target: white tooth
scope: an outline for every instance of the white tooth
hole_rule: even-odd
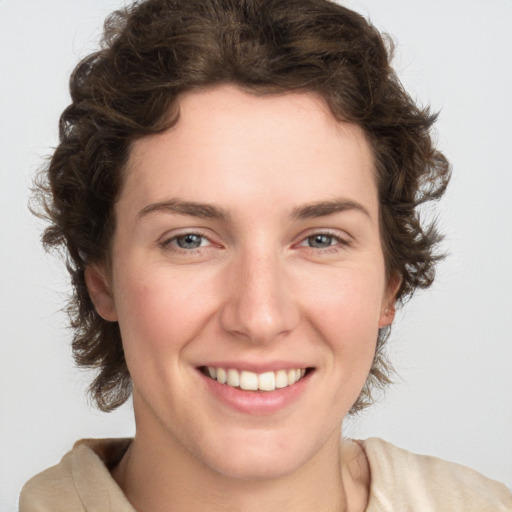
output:
[[[288,386],[288,381],[287,372],[284,370],[280,370],[276,372],[275,373],[275,387],[278,388],[283,388]]]
[[[267,391],[271,391],[275,390],[276,386],[275,385],[275,377],[273,372],[265,372],[267,373],[263,373],[258,376],[258,389],[260,390]]]
[[[302,375],[301,376],[301,371],[300,369],[296,369],[295,372],[295,379],[296,383],[300,379]]]
[[[216,368],[214,367],[207,367],[208,371],[209,374],[212,379],[216,379],[216,373],[217,375]]]
[[[294,369],[291,369],[287,371],[288,383],[288,385],[291,385],[295,383],[296,379],[296,374]]]
[[[238,371],[234,369],[228,369],[227,374],[227,384],[230,386],[234,387],[238,387],[240,384],[240,379]]]
[[[242,371],[240,374],[240,385],[241,389],[246,390],[251,390],[256,391],[258,388],[258,375],[255,373],[247,371]]]
[[[227,378],[225,369],[221,368],[217,368],[217,373],[216,377],[218,382],[225,385]]]
[[[301,371],[301,378],[305,376],[306,370],[307,369],[303,369],[299,370]]]

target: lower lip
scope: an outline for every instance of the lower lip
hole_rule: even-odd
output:
[[[205,375],[199,369],[199,373],[205,382],[209,390],[218,400],[232,409],[238,412],[251,415],[258,415],[262,416],[275,414],[279,411],[287,408],[297,401],[307,388],[312,372],[309,372],[297,382],[290,386],[272,391],[247,391],[224,384],[221,384],[215,380]]]

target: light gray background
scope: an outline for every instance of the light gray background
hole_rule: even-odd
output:
[[[379,404],[346,426],[346,434],[357,437],[379,436],[416,452],[429,453],[465,464],[512,487],[512,228],[511,100],[512,0],[469,1],[465,0],[414,2],[403,0],[347,0],[345,4],[368,15],[377,26],[398,40],[396,66],[406,87],[421,101],[430,103],[441,112],[438,128],[439,144],[453,162],[454,176],[450,191],[440,205],[440,223],[447,236],[445,245],[452,255],[440,266],[435,288],[414,298],[398,316],[389,349],[401,377]],[[104,16],[122,3],[118,0],[0,0],[0,326],[0,511],[14,510],[20,486],[33,474],[55,463],[81,437],[125,436],[134,434],[130,404],[107,416],[89,407],[83,393],[90,376],[73,368],[63,307],[68,288],[62,264],[58,259],[44,254],[38,242],[41,226],[28,212],[26,207],[32,175],[57,141],[57,118],[68,102],[67,80],[76,60],[95,48]]]

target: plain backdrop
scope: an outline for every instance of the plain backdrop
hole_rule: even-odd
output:
[[[415,452],[428,453],[468,465],[512,488],[512,162],[512,65],[512,0],[460,0],[416,2],[405,0],[347,0],[345,4],[363,13],[398,42],[395,64],[406,88],[422,103],[441,111],[437,129],[439,145],[452,161],[454,175],[450,190],[439,206],[438,215],[450,256],[439,266],[437,282],[432,289],[415,297],[398,316],[388,348],[400,376],[377,405],[345,425],[345,435],[357,437],[379,436]],[[57,142],[57,118],[68,102],[67,80],[76,61],[95,49],[105,15],[122,4],[120,0],[0,0],[0,477],[0,512],[15,510],[20,486],[32,475],[57,462],[79,437],[133,436],[134,428],[130,404],[111,414],[100,413],[88,404],[84,394],[91,375],[74,368],[69,347],[70,336],[62,310],[68,293],[67,277],[60,259],[44,253],[38,242],[42,226],[28,211],[27,203],[32,176]]]

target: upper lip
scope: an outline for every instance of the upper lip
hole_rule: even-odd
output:
[[[210,361],[200,365],[197,367],[209,367],[229,369],[235,369],[241,371],[248,371],[256,373],[263,373],[271,371],[308,368],[312,368],[312,365],[302,362],[279,361],[263,362],[235,361]]]

